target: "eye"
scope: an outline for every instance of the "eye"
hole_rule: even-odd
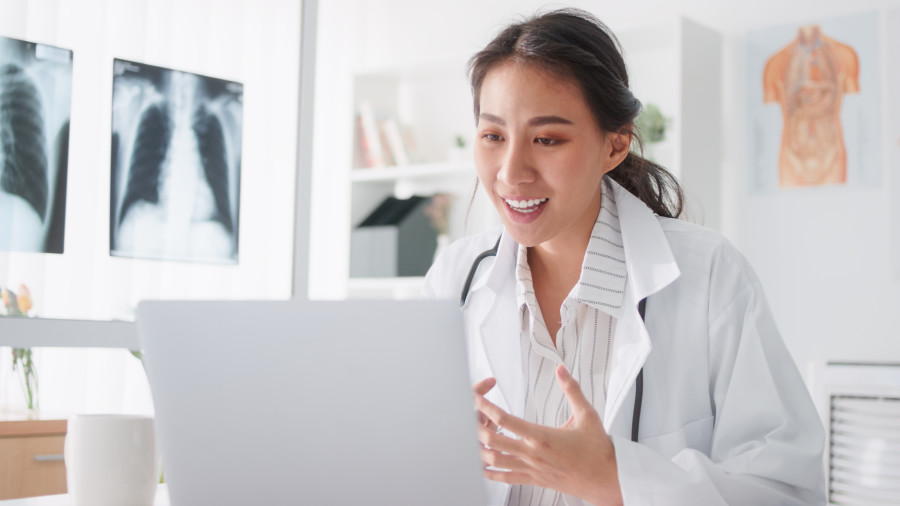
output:
[[[539,137],[535,139],[535,142],[545,146],[551,146],[556,144],[559,142],[558,140],[544,137]]]
[[[500,135],[491,133],[487,133],[482,136],[482,137],[488,141],[493,142],[497,142],[503,139]]]

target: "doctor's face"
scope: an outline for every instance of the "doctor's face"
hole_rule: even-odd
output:
[[[542,245],[546,247],[580,245],[588,240],[600,207],[602,176],[622,161],[614,147],[614,136],[600,130],[577,85],[534,66],[505,61],[490,70],[482,82],[475,148],[475,163],[479,179],[498,211],[507,230],[517,242],[528,247]]]

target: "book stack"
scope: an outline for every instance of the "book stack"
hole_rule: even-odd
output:
[[[365,167],[409,166],[409,157],[400,127],[397,121],[393,117],[378,118],[370,102],[364,100],[359,103],[359,112],[358,117],[360,146]]]

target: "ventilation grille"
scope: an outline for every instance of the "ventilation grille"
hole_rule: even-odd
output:
[[[829,495],[831,504],[846,505],[900,505],[900,397],[832,395],[830,399],[830,449]]]

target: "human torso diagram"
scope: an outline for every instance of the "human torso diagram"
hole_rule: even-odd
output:
[[[859,67],[857,53],[849,46],[824,35],[818,26],[800,27],[796,39],[772,56],[766,63],[763,80],[765,103],[780,103],[783,120],[783,128],[779,158],[779,187],[809,186],[827,184],[844,184],[847,179],[847,156],[840,116],[843,94],[859,92]]]

